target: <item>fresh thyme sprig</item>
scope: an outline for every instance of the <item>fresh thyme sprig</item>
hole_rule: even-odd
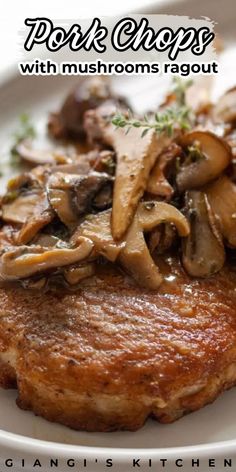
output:
[[[186,100],[185,100],[187,88],[192,84],[192,80],[183,81],[176,77],[173,82],[173,88],[172,90],[176,97],[176,103],[171,107],[166,108],[162,111],[156,113],[152,119],[145,114],[143,120],[140,120],[133,118],[129,111],[125,114],[121,113],[117,113],[117,115],[113,116],[112,123],[118,128],[126,128],[126,133],[128,133],[131,128],[142,128],[143,130],[141,136],[143,137],[147,134],[149,130],[154,129],[158,134],[165,133],[169,136],[171,136],[176,128],[177,127],[182,130],[188,130],[190,127],[191,112],[190,108],[186,106]]]
[[[189,129],[189,108],[185,106],[181,107],[176,107],[166,108],[163,112],[159,112],[155,114],[152,121],[145,115],[143,120],[138,120],[129,115],[127,117],[125,114],[119,113],[113,117],[112,122],[117,128],[127,128],[127,134],[132,127],[137,128],[142,128],[143,130],[141,136],[143,137],[153,128],[158,134],[165,133],[169,136],[172,136],[175,128],[178,127],[183,130]]]
[[[29,115],[25,113],[24,113],[20,115],[19,120],[19,125],[17,130],[13,135],[13,142],[12,146],[10,150],[11,156],[11,160],[10,162],[12,166],[16,166],[19,165],[20,161],[19,155],[17,149],[18,144],[24,140],[29,139],[34,139],[36,136],[36,132],[34,127],[31,123]]]
[[[177,104],[181,106],[185,106],[186,104],[186,92],[189,87],[193,84],[193,81],[191,79],[183,81],[179,76],[173,78],[172,88],[172,92],[174,93],[176,100]]]

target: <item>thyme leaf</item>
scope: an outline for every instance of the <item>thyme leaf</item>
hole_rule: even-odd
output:
[[[193,83],[194,82],[190,79],[188,80],[184,80],[179,77],[174,77],[173,79],[172,92],[175,95],[177,104],[180,106],[185,106],[186,104],[186,91]]]

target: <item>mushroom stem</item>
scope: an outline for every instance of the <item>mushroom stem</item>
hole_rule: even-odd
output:
[[[163,278],[157,266],[154,262],[144,239],[143,230],[137,218],[135,218],[129,229],[126,238],[126,244],[119,257],[119,260],[121,264],[136,281],[139,285],[149,289],[154,290],[158,288],[162,282]]]
[[[163,279],[156,264],[154,262],[151,256],[144,237],[144,231],[150,231],[161,223],[174,223],[180,236],[185,237],[189,234],[189,226],[187,220],[181,212],[171,205],[160,202],[143,202],[139,204],[135,217],[125,237],[126,244],[119,257],[120,262],[138,283],[140,285],[149,289],[154,290],[159,287]]]
[[[181,155],[182,149],[177,144],[173,143],[160,154],[150,174],[147,185],[147,192],[151,193],[151,194],[164,197],[169,200],[173,196],[174,190],[168,181],[165,175],[167,169],[173,162],[177,157]]]
[[[223,175],[217,180],[207,186],[206,189],[207,196],[213,212],[217,219],[222,234],[228,245],[232,247],[236,247],[236,186],[227,176]]]
[[[189,236],[183,241],[183,264],[185,269],[189,275],[199,277],[207,277],[219,271],[223,266],[225,259],[225,254],[224,247],[221,236],[217,228],[215,219],[208,202],[207,196],[205,193],[197,191],[186,192],[186,209],[191,229]]]

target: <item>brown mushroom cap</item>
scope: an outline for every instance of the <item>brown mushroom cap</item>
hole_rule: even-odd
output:
[[[6,222],[14,223],[19,224],[23,224],[31,218],[35,213],[39,213],[41,210],[45,208],[45,192],[41,189],[35,189],[20,193],[16,192],[9,192],[4,198],[2,206],[2,219]]]
[[[75,226],[78,222],[78,216],[76,210],[75,204],[72,197],[70,189],[67,185],[64,184],[64,174],[58,172],[54,174],[49,178],[47,186],[47,194],[49,202],[51,206],[62,222],[68,227]],[[75,180],[76,176],[73,176],[74,181]]]
[[[89,211],[92,204],[93,200],[105,185],[112,182],[112,177],[105,173],[93,172],[85,175],[67,174],[59,172],[51,175],[47,184],[47,192],[49,201],[52,207],[60,219],[66,226],[71,227],[75,226],[78,222],[79,217]]]
[[[181,145],[186,149],[195,145],[200,152],[200,155],[196,162],[191,162],[190,164],[181,166],[180,170],[176,178],[177,185],[180,192],[185,190],[198,188],[206,184],[220,175],[223,170],[228,166],[232,158],[231,150],[227,143],[212,132],[196,130],[188,133],[184,135],[181,141]]]

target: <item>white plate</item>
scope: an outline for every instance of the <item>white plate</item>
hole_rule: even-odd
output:
[[[213,404],[178,421],[171,425],[161,425],[151,420],[139,431],[135,433],[124,432],[116,433],[92,433],[76,432],[62,426],[50,423],[30,413],[19,410],[15,404],[16,391],[0,391],[0,462],[8,457],[15,457],[15,470],[32,470],[32,461],[39,456],[47,471],[48,459],[52,457],[60,459],[59,471],[69,470],[64,461],[67,457],[79,458],[80,470],[95,472],[106,470],[105,460],[112,457],[115,464],[112,470],[126,471],[132,470],[132,458],[141,458],[142,471],[177,470],[173,460],[180,458],[185,460],[183,470],[190,470],[190,460],[200,458],[200,466],[197,470],[206,472],[208,458],[216,457],[215,471],[221,471],[223,467],[223,458],[233,458],[236,471],[236,413],[235,409],[236,389],[232,390],[224,394]],[[29,113],[40,130],[44,128],[46,115],[61,103],[62,98],[77,80],[76,78],[54,77],[12,77],[0,86],[0,137],[2,162],[6,161],[11,141],[11,135],[17,125],[17,117],[23,112]],[[143,96],[145,96],[145,106],[151,105],[158,100],[158,90],[167,86],[166,79],[156,78],[118,78],[114,80],[115,87],[128,95],[140,110],[143,106]],[[224,89],[235,84],[236,75],[232,68],[236,61],[236,51],[231,47],[222,57],[224,74],[216,80],[215,96]],[[25,469],[21,469],[19,460],[23,457],[27,459]],[[160,462],[164,457],[170,461],[164,470]],[[86,468],[82,468],[82,461],[86,457],[90,462]],[[148,459],[153,459],[153,468],[149,468]],[[8,169],[4,166],[5,181],[8,176]],[[1,186],[5,185],[2,179]]]

